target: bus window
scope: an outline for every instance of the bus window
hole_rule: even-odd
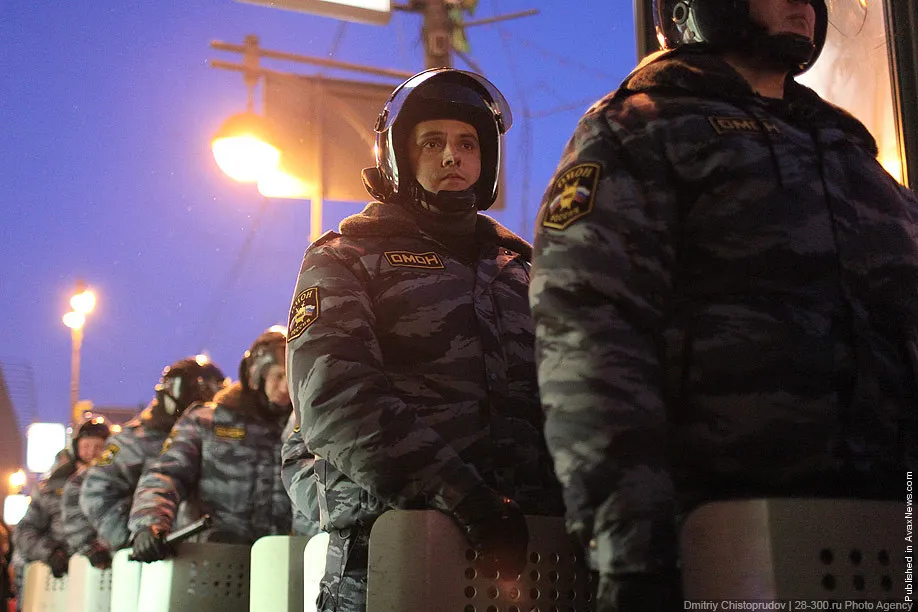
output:
[[[828,0],[829,24],[826,44],[818,61],[809,71],[798,77],[798,81],[814,89],[827,100],[849,111],[865,124],[876,140],[879,148],[879,161],[893,177],[902,182],[904,178],[893,99],[892,78],[884,12],[884,2],[880,0]]]

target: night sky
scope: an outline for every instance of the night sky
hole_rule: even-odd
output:
[[[309,237],[309,203],[295,200],[262,200],[254,186],[234,183],[217,169],[210,151],[210,137],[228,116],[245,108],[245,90],[240,73],[210,68],[208,59],[240,60],[240,56],[210,50],[211,39],[240,44],[246,34],[257,34],[265,48],[413,72],[424,69],[419,15],[396,13],[388,26],[367,25],[223,0],[127,3],[104,0],[77,2],[0,2],[0,190],[3,200],[0,222],[0,364],[7,373],[23,426],[32,420],[65,421],[69,416],[70,332],[61,321],[77,278],[94,288],[100,301],[86,324],[82,355],[81,397],[103,406],[146,404],[164,365],[203,350],[235,380],[243,351],[268,325],[285,323],[300,261]],[[538,202],[578,117],[591,103],[615,87],[636,62],[632,6],[629,0],[541,1],[481,0],[475,19],[539,8],[540,15],[470,29],[471,57],[510,100],[516,120],[507,140],[507,209],[493,215],[529,240]],[[362,204],[327,203],[323,230],[334,229],[342,217],[360,210]],[[314,75],[316,67],[265,61],[265,68]],[[324,71],[325,76],[362,80],[359,74]]]

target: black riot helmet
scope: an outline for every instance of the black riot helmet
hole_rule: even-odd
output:
[[[163,370],[160,380],[155,388],[157,402],[161,410],[167,415],[177,418],[193,403],[210,401],[225,384],[225,374],[203,354],[177,361]]]
[[[72,449],[74,460],[81,461],[78,450],[78,442],[81,438],[90,437],[95,437],[104,440],[110,436],[111,432],[110,426],[107,420],[102,416],[97,416],[87,415],[86,419],[78,428],[72,439]]]
[[[376,125],[376,168],[366,168],[363,173],[364,183],[370,195],[384,202],[407,200],[423,196],[445,200],[439,207],[448,210],[458,208],[449,199],[466,199],[474,197],[474,206],[481,210],[489,208],[496,199],[502,152],[502,136],[512,125],[512,115],[507,101],[497,88],[484,77],[471,72],[448,68],[435,68],[418,73],[397,87],[392,93],[378,117]],[[438,119],[453,119],[468,123],[477,129],[481,152],[481,175],[468,194],[457,192],[442,192],[435,194],[425,193],[412,174],[406,148],[411,131],[419,122]]]
[[[282,326],[274,326],[258,336],[251,346],[245,353],[239,367],[239,376],[243,390],[258,392],[258,396],[264,396],[264,381],[270,367],[276,364],[285,365],[286,331]]]
[[[706,45],[715,49],[757,53],[775,62],[795,75],[802,73],[815,63],[825,45],[828,23],[828,12],[825,0],[793,0],[798,2],[812,4],[817,14],[813,41],[794,33],[769,35],[765,29],[750,18],[749,0],[654,0],[654,17],[658,39],[662,47],[669,49],[691,45]]]

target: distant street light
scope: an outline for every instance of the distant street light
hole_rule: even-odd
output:
[[[86,315],[94,309],[96,302],[95,294],[86,288],[85,283],[77,281],[75,293],[70,300],[70,305],[74,309],[63,316],[63,323],[71,329],[72,346],[71,359],[71,379],[70,402],[71,409],[75,423],[79,420],[76,414],[76,409],[79,398],[79,385],[81,350],[83,335],[83,329],[86,319]]]
[[[91,291],[85,289],[82,284],[78,282],[77,289],[77,293],[71,297],[70,304],[74,311],[85,315],[90,313],[94,308],[96,301],[95,294]]]
[[[13,495],[21,492],[27,481],[27,474],[21,469],[9,475],[9,494]]]

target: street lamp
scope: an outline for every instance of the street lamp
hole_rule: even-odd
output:
[[[227,118],[210,142],[215,161],[222,172],[237,182],[256,183],[258,191],[264,198],[311,199],[311,240],[317,239],[321,232],[321,190],[305,181],[289,168],[289,159],[285,159],[282,129],[277,128],[268,118],[255,112],[255,89],[261,77],[259,38],[253,34],[244,38],[242,71],[247,93],[246,110]]]
[[[244,41],[244,80],[247,92],[246,111],[232,116],[223,123],[211,142],[213,154],[218,167],[231,178],[240,182],[258,182],[262,176],[278,172],[281,160],[281,152],[277,144],[277,134],[266,118],[255,113],[255,89],[260,79],[258,36],[248,34]]]
[[[212,151],[218,167],[231,178],[239,182],[257,182],[263,176],[276,170],[280,163],[281,152],[273,143],[274,139],[266,120],[249,110],[232,116],[224,123],[212,140]]]
[[[79,420],[75,413],[79,397],[79,383],[81,348],[83,336],[83,328],[87,315],[93,310],[96,302],[95,294],[86,288],[85,283],[77,281],[75,292],[70,301],[72,310],[63,316],[63,323],[71,329],[72,346],[71,359],[71,378],[70,401],[71,411],[74,415],[74,422]]]
[[[9,495],[19,494],[27,482],[27,475],[21,468],[19,470],[9,475]]]

